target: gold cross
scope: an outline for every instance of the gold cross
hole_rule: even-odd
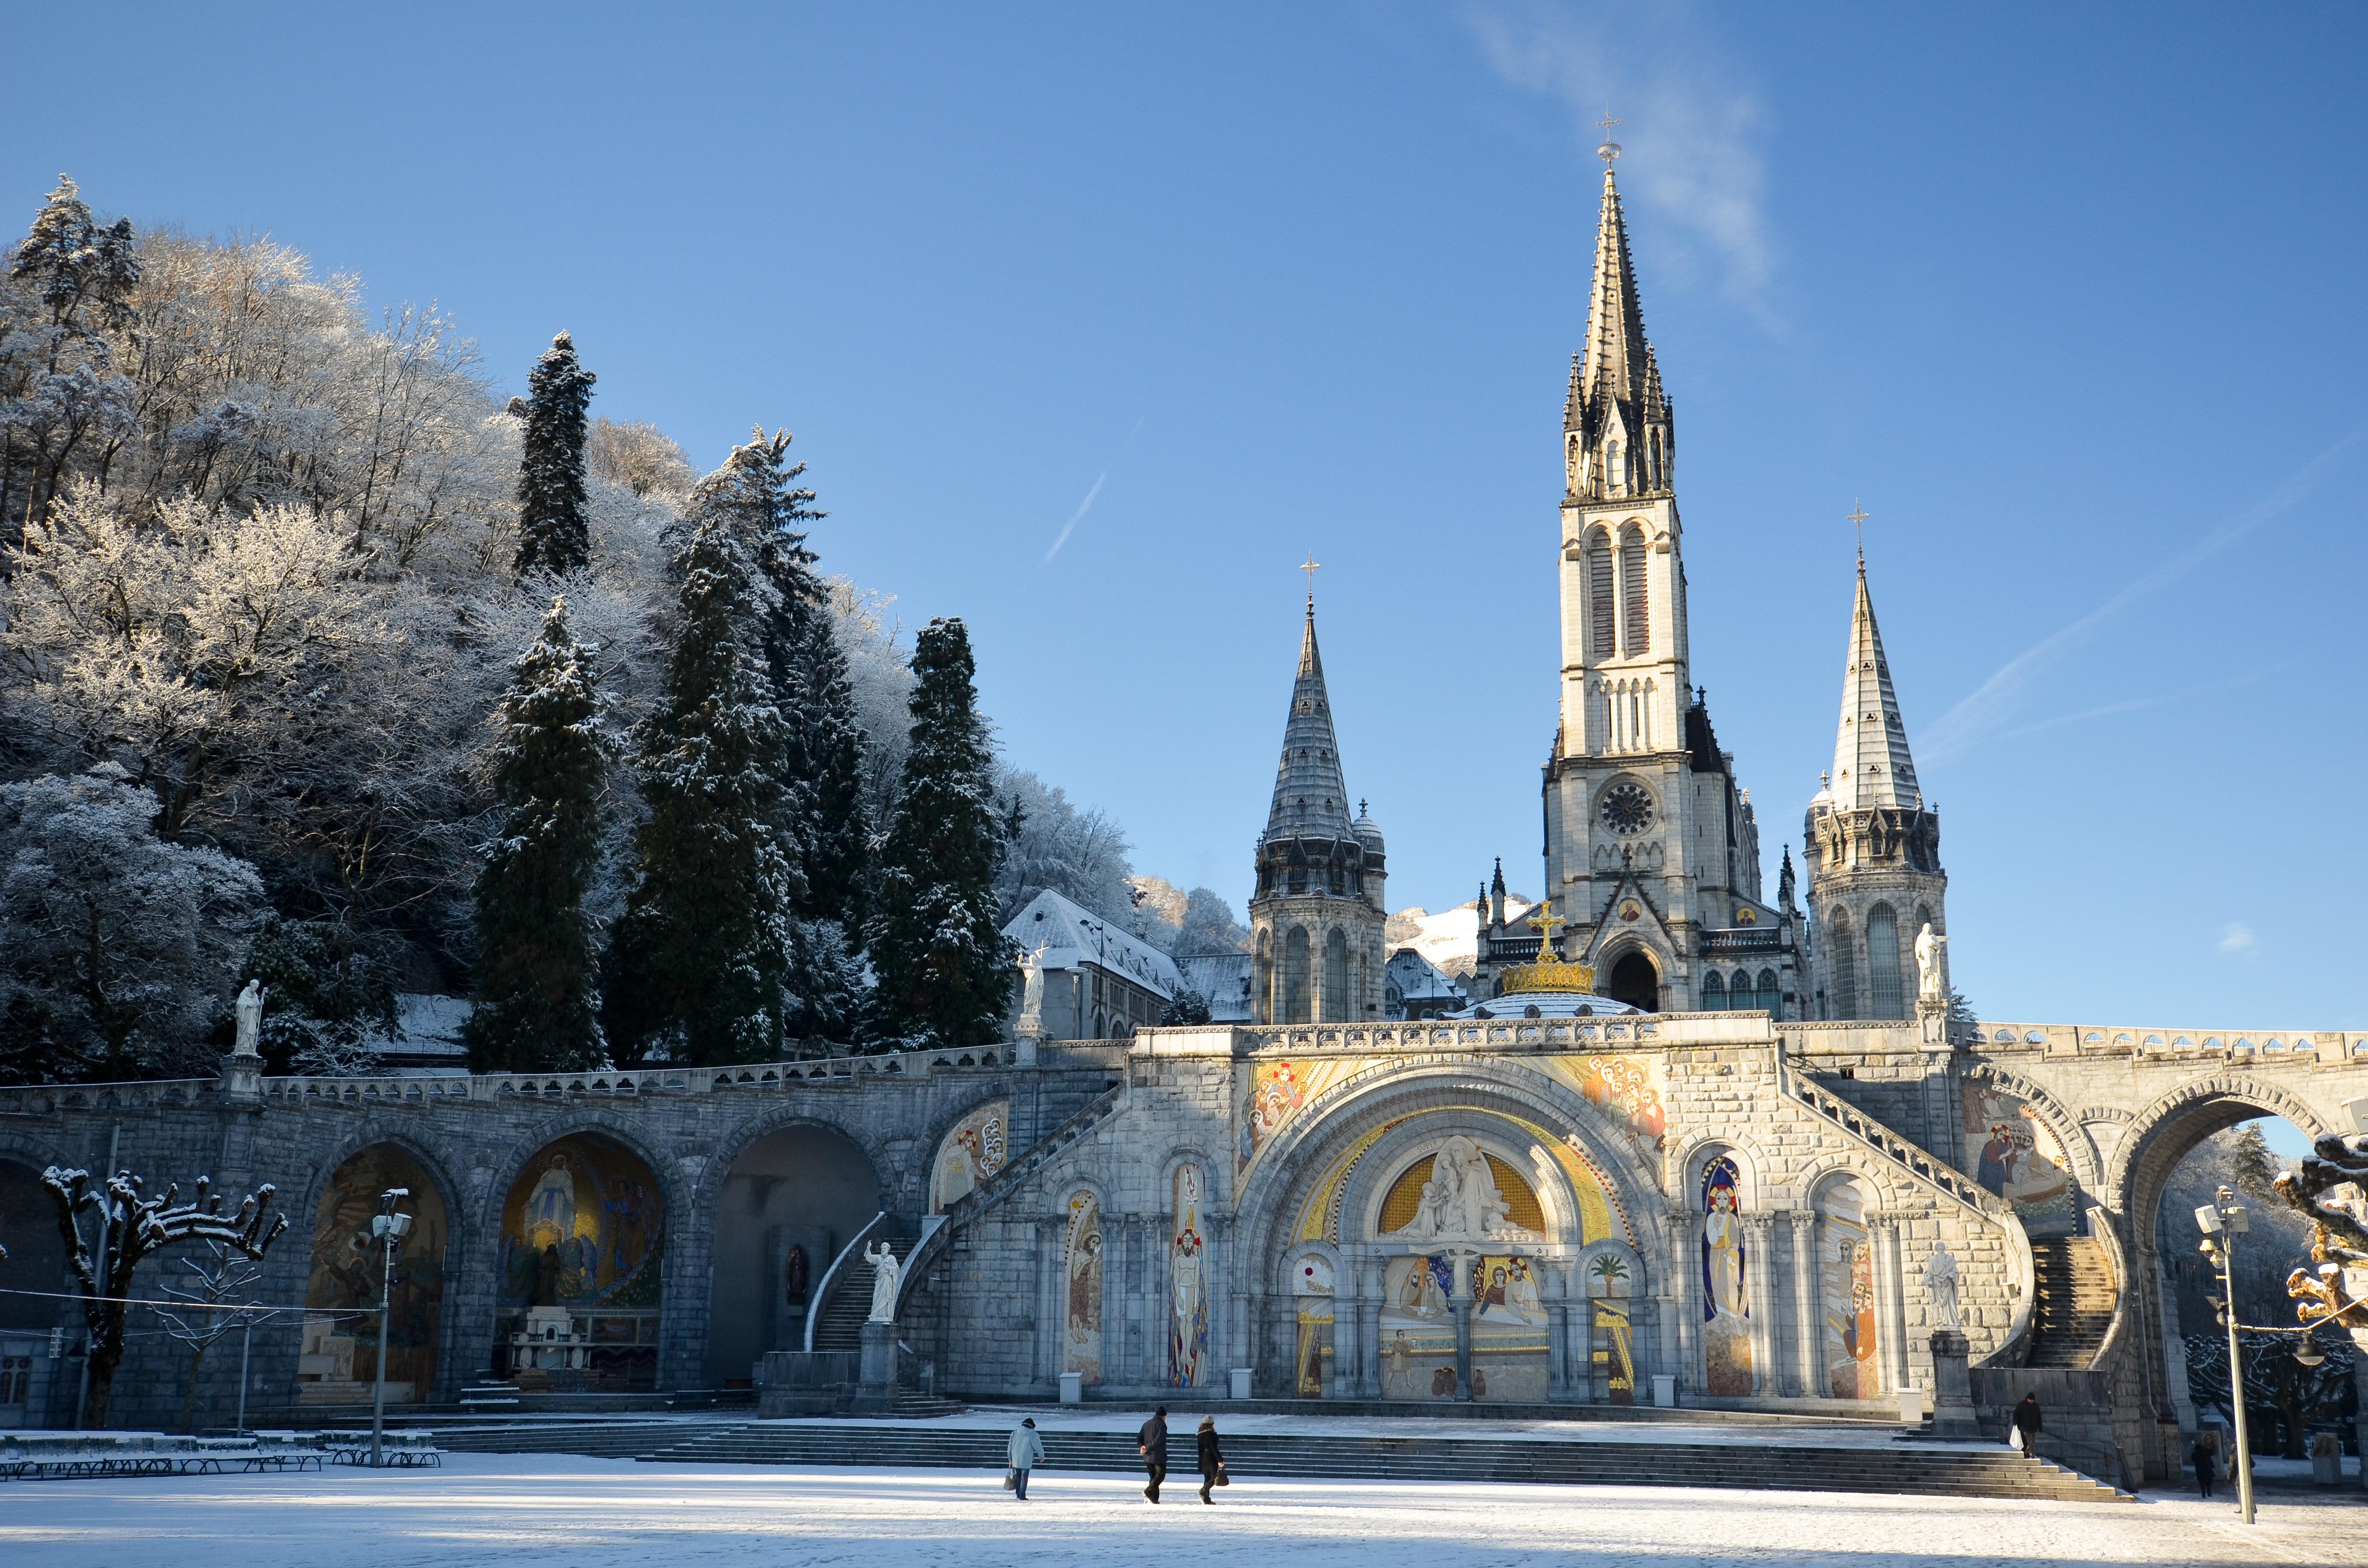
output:
[[[1863,564],[1863,536],[1862,526],[1864,521],[1868,520],[1871,515],[1864,513],[1858,501],[1854,497],[1853,511],[1846,519],[1851,521],[1857,532],[1859,562]]]
[[[1306,573],[1308,577],[1308,596],[1311,605],[1313,600],[1313,585],[1315,573],[1321,569],[1321,564],[1314,561],[1312,551],[1300,569]]]
[[[1540,932],[1546,945],[1552,945],[1554,931],[1568,924],[1554,913],[1550,905],[1541,905],[1541,913],[1532,916],[1527,923],[1531,929]]]

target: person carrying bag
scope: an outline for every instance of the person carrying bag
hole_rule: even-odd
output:
[[[1004,1483],[1005,1488],[1015,1492],[1017,1500],[1027,1501],[1030,1472],[1035,1466],[1044,1462],[1044,1450],[1032,1417],[1025,1419],[1011,1434],[1008,1448],[1008,1468]]]
[[[1199,1495],[1204,1504],[1213,1504],[1210,1489],[1231,1484],[1218,1443],[1213,1416],[1204,1416],[1200,1422],[1197,1435],[1198,1468],[1204,1480]]]

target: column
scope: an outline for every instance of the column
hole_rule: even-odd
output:
[[[1379,1398],[1379,1315],[1383,1290],[1385,1259],[1362,1254],[1349,1260],[1350,1274],[1356,1281],[1355,1317],[1355,1351],[1357,1373],[1355,1383],[1345,1385],[1358,1396],[1369,1399]]]
[[[1672,1243],[1672,1263],[1668,1288],[1662,1298],[1669,1303],[1675,1321],[1674,1363],[1661,1370],[1676,1375],[1680,1389],[1697,1386],[1700,1374],[1701,1278],[1702,1268],[1699,1237],[1700,1216],[1689,1206],[1679,1206],[1669,1210]],[[1640,1390],[1640,1403],[1649,1396]]]
[[[1788,1217],[1791,1222],[1797,1321],[1797,1358],[1801,1394],[1809,1397],[1826,1397],[1829,1387],[1824,1365],[1822,1288],[1818,1215],[1814,1209],[1793,1211]]]
[[[1471,1380],[1472,1363],[1471,1312],[1472,1301],[1470,1279],[1473,1258],[1470,1254],[1458,1252],[1453,1258],[1453,1288],[1450,1304],[1455,1325],[1455,1401],[1469,1403],[1473,1397]]]
[[[1878,1309],[1882,1322],[1880,1350],[1886,1392],[1895,1395],[1907,1388],[1904,1307],[1900,1279],[1900,1214],[1893,1211],[1879,1211],[1869,1215],[1869,1228],[1876,1243],[1875,1268]]]
[[[1040,1388],[1049,1386],[1057,1393],[1057,1379],[1062,1367],[1062,1342],[1065,1328],[1065,1299],[1063,1246],[1066,1227],[1065,1216],[1056,1214],[1041,1217],[1036,1222],[1039,1288],[1038,1325],[1033,1340],[1030,1381]]]
[[[1753,1392],[1757,1395],[1767,1396],[1780,1387],[1774,1353],[1780,1342],[1774,1321],[1773,1251],[1772,1244],[1776,1215],[1769,1211],[1755,1211],[1743,1216],[1750,1237],[1751,1256],[1747,1261],[1747,1299],[1752,1320],[1751,1338],[1754,1364]]]
[[[1548,1338],[1550,1363],[1549,1399],[1563,1400],[1573,1398],[1573,1366],[1591,1366],[1591,1361],[1575,1359],[1571,1338],[1570,1296],[1574,1273],[1567,1259],[1531,1259],[1531,1267],[1541,1276],[1542,1292],[1549,1317]],[[1585,1390],[1575,1397],[1585,1397]]]

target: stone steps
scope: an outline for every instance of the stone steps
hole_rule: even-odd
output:
[[[2101,1245],[2095,1238],[2074,1236],[2035,1240],[2032,1243],[2036,1274],[2031,1348],[2025,1364],[2036,1368],[2087,1369],[2104,1346],[2118,1299],[2112,1274]]]
[[[1873,1448],[1770,1443],[1729,1444],[1245,1434],[1224,1438],[1228,1469],[1241,1480],[1370,1479],[1417,1484],[1446,1481],[1577,1484],[1667,1485],[2002,1497],[2065,1501],[2110,1501],[2124,1495],[2077,1473],[2007,1451],[1953,1449],[1910,1443]],[[1008,1435],[996,1429],[762,1422],[713,1429],[640,1456],[655,1462],[834,1465],[1000,1470]],[[1131,1434],[1051,1431],[1042,1434],[1050,1471],[1142,1473]],[[1191,1430],[1179,1426],[1170,1444],[1179,1458],[1192,1453]]]

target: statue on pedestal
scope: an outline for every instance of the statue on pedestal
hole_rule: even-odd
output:
[[[1915,950],[1919,974],[1919,1003],[1945,1008],[1950,997],[1946,949],[1948,938],[1935,933],[1930,923],[1926,921],[1915,940]]]
[[[259,1026],[267,993],[257,980],[250,979],[235,1001],[236,1032],[233,1055],[247,1057],[258,1056]]]
[[[1046,949],[1041,944],[1033,949],[1021,954],[1019,960],[1023,981],[1023,996],[1015,1031],[1016,1037],[1040,1039],[1045,1033],[1042,1017],[1043,988],[1042,956]]]
[[[1959,1301],[1960,1271],[1955,1260],[1944,1245],[1931,1255],[1924,1274],[1924,1280],[1931,1303],[1936,1327],[1952,1331],[1963,1329]]]
[[[871,1304],[867,1322],[882,1324],[893,1323],[901,1278],[902,1268],[890,1245],[883,1243],[867,1246],[862,1256],[875,1268]]]

